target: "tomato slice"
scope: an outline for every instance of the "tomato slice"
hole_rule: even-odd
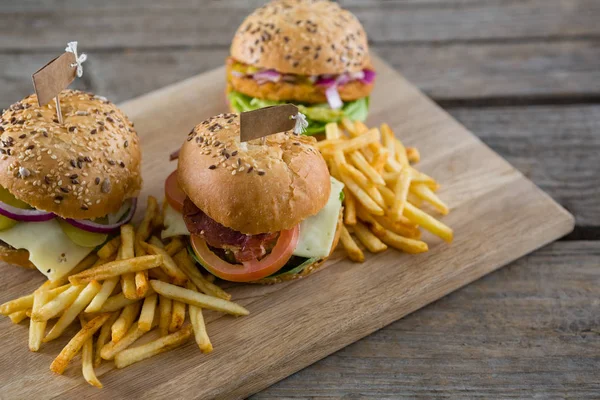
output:
[[[260,260],[254,260],[246,262],[242,264],[231,264],[223,260],[212,252],[208,247],[205,241],[200,237],[195,235],[191,235],[191,244],[199,260],[203,267],[216,276],[227,281],[240,282],[248,282],[260,279],[273,274],[283,267],[291,257],[297,245],[299,238],[299,226],[288,230],[281,231],[278,240],[271,253]]]
[[[184,201],[187,196],[183,191],[179,185],[177,179],[177,171],[173,171],[165,181],[165,196],[169,204],[176,210],[181,213],[183,212],[183,205]]]

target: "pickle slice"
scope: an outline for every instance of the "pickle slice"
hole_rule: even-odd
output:
[[[61,219],[58,219],[61,227],[63,231],[69,238],[72,241],[76,244],[83,247],[96,247],[102,244],[107,240],[108,236],[107,234],[95,233],[86,231],[78,228]]]

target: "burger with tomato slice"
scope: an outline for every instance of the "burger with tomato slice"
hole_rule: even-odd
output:
[[[0,260],[23,267],[36,268],[52,281],[65,276],[84,258],[107,240],[110,234],[119,230],[119,226],[129,221],[135,212],[136,198],[141,187],[140,164],[141,158],[137,135],[131,122],[118,108],[103,97],[74,90],[63,90],[59,96],[63,120],[59,121],[54,104],[39,107],[35,94],[14,104],[2,113],[0,120]]]
[[[327,123],[338,122],[343,118],[364,121],[368,114],[369,96],[373,88],[375,73],[369,53],[367,37],[359,20],[350,12],[341,8],[338,3],[321,0],[275,0],[253,12],[241,25],[234,36],[229,57],[226,62],[228,99],[232,112],[242,112],[284,103],[296,104],[309,121],[308,135],[323,132]]]
[[[337,243],[341,218],[343,184],[330,177],[327,166],[319,151],[314,146],[317,140],[308,136],[299,136],[290,131],[240,143],[240,115],[231,113],[215,116],[196,126],[190,133],[179,154],[178,169],[169,176],[165,185],[166,203],[164,211],[164,224],[163,239],[183,235],[189,237],[190,246],[188,250],[201,266],[216,277],[229,281],[241,282],[274,283],[306,276],[315,270],[331,254]]]

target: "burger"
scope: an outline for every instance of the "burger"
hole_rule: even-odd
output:
[[[375,73],[370,58],[366,34],[358,19],[351,13],[333,2],[320,0],[275,0],[260,8],[246,18],[234,36],[229,57],[226,62],[227,80],[227,94],[231,112],[242,112],[284,103],[294,103],[307,118],[310,124],[306,134],[315,134],[323,131],[328,122],[338,122],[343,118],[364,121],[368,115],[369,96],[373,88]]]
[[[168,177],[165,184],[164,228],[162,239],[181,235],[189,237],[189,251],[201,267],[217,277],[228,281],[243,282],[274,283],[306,276],[318,268],[336,246],[341,225],[342,195],[343,184],[330,177],[326,163],[314,145],[316,141],[313,137],[296,135],[291,131],[279,133],[246,142],[240,142],[240,115],[232,113],[216,116],[204,121],[192,130],[180,150],[177,170]]]
[[[102,97],[79,91],[65,90],[59,96],[63,119],[60,123],[54,104],[39,107],[35,94],[14,104],[2,113],[0,121],[0,260],[23,267],[36,268],[50,280],[63,278],[81,261],[123,224],[129,221],[135,212],[136,198],[141,187],[140,164],[141,158],[137,135],[132,124],[117,107]]]

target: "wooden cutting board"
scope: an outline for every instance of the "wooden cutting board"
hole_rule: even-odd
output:
[[[108,364],[97,371],[105,387],[102,391],[91,387],[82,378],[78,361],[74,362],[64,376],[55,376],[47,368],[68,338],[49,343],[37,355],[27,350],[28,324],[14,325],[6,318],[0,319],[0,398],[49,398],[57,396],[96,398],[242,398],[260,390],[361,338],[569,232],[573,228],[574,218],[515,169],[381,60],[375,57],[378,79],[373,95],[369,124],[388,123],[407,145],[419,147],[423,160],[418,167],[442,183],[440,195],[453,210],[443,221],[455,229],[455,242],[449,245],[426,235],[431,251],[420,255],[407,255],[391,250],[376,255],[368,254],[365,264],[355,264],[337,255],[327,263],[329,267],[303,280],[271,286],[236,286],[229,289],[234,299],[247,307],[252,315],[241,318],[208,314],[208,330],[215,348],[211,355],[201,355],[193,341],[182,348],[118,371]],[[193,126],[209,116],[226,111],[224,69],[220,68],[137,98],[121,105],[135,123],[142,140],[143,152],[144,199],[149,193],[161,198],[164,179],[177,165],[168,161],[169,152],[177,149]],[[0,284],[0,303],[28,292],[40,284],[42,277],[35,272],[2,265],[3,278]]]

